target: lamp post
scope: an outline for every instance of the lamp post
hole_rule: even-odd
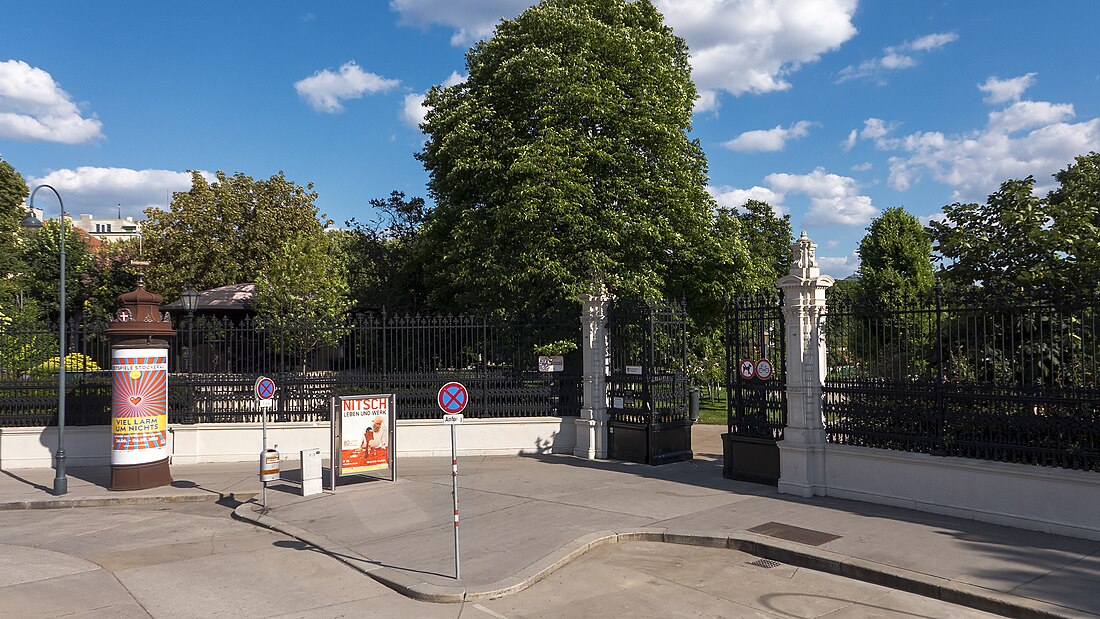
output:
[[[194,387],[192,382],[193,360],[194,353],[193,346],[193,322],[194,312],[197,308],[200,295],[190,285],[187,290],[181,293],[180,298],[183,306],[187,313],[188,321],[188,351],[187,358],[188,388],[188,419],[194,421],[193,399]]]
[[[60,222],[60,280],[59,355],[58,434],[58,446],[55,456],[56,465],[53,486],[53,494],[59,496],[67,493],[66,460],[64,445],[65,419],[66,351],[66,267],[65,244],[65,213],[62,199],[58,192],[50,185],[43,184],[35,187],[30,195],[29,202],[32,209],[34,205],[34,197],[40,189],[46,188],[52,191],[58,199],[61,211]]]

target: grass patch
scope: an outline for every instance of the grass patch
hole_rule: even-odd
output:
[[[712,425],[727,425],[727,406],[725,398],[719,398],[711,399],[703,397],[700,400],[700,414],[698,423]]]

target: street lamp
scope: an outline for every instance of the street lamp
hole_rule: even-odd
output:
[[[60,333],[59,353],[58,436],[58,447],[55,455],[56,465],[53,486],[53,494],[59,496],[67,493],[66,458],[64,447],[65,413],[66,355],[66,268],[65,245],[65,214],[63,202],[58,192],[50,185],[43,184],[35,187],[30,196],[29,200],[30,208],[34,208],[34,197],[40,189],[46,188],[52,191],[58,199],[61,211],[60,222],[60,306],[59,329]]]
[[[194,416],[193,401],[194,385],[192,381],[193,359],[194,355],[193,342],[193,322],[194,312],[197,308],[200,295],[190,285],[188,289],[180,294],[180,299],[184,309],[186,310],[188,319],[188,343],[187,366],[188,380],[189,384],[188,393],[188,419],[193,421]]]

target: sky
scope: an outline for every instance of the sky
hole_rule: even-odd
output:
[[[314,185],[319,210],[337,223],[375,219],[368,202],[396,191],[427,198],[427,174],[414,156],[422,144],[423,95],[432,85],[462,82],[468,46],[533,3],[520,0],[375,0],[312,2],[266,0],[208,3],[85,1],[10,2],[0,23],[0,154],[34,186],[46,182],[59,191],[71,213],[141,218],[145,207],[167,208],[170,193],[190,188],[190,169],[209,175],[218,170],[265,178],[282,171],[294,182]],[[795,234],[804,229],[817,244],[822,271],[840,279],[859,267],[856,251],[870,221],[888,208],[901,206],[926,222],[950,202],[981,202],[1005,180],[1033,175],[1041,195],[1052,188],[1052,175],[1082,154],[1100,150],[1100,1],[1064,0],[1054,3],[1008,0],[654,0],[670,27],[687,42],[698,93],[690,137],[699,139],[711,165],[709,190],[720,207],[736,208],[750,198],[762,199],[791,215]],[[53,195],[40,192],[34,201],[50,217],[58,215]]]

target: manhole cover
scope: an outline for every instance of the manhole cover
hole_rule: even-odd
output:
[[[781,565],[781,563],[768,559],[759,559],[754,561],[748,562],[749,565],[770,569]]]
[[[748,531],[768,536],[813,546],[819,546],[840,538],[839,536],[824,532],[794,526],[776,522],[770,522],[748,529]]]

